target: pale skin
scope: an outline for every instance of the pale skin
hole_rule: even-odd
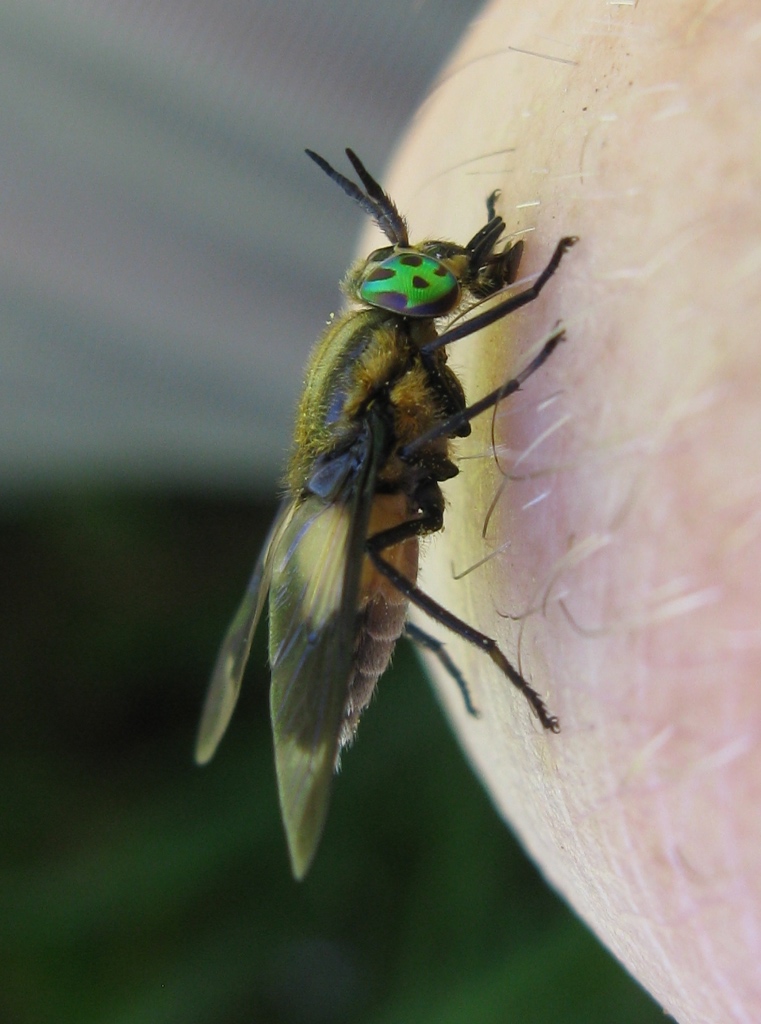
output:
[[[438,688],[462,743],[492,797],[550,880],[627,967],[681,1024],[761,1021],[761,266],[761,18],[756,0],[651,0],[614,4],[596,0],[498,0],[485,11],[421,109],[384,184],[410,220],[412,240],[431,234],[463,242],[485,221],[485,196],[499,187],[498,211],[527,244],[520,277],[541,270],[562,234],[580,236],[540,299],[487,333],[457,342],[451,353],[472,401],[521,368],[559,319],[567,326],[567,340],[517,395],[500,408],[494,422],[496,468],[489,413],[476,422],[473,438],[459,444],[461,476],[443,486],[449,503],[444,534],[425,543],[421,585],[449,608],[497,639],[561,720],[560,735],[544,732],[523,701],[481,653],[431,625],[469,680],[480,719],[469,716],[451,679],[434,667]],[[510,473],[483,538],[486,513],[505,478]]]

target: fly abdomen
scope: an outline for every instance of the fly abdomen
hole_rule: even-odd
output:
[[[405,627],[408,603],[398,592],[394,596],[401,600],[391,601],[382,593],[378,594],[368,602],[361,616],[361,623],[358,631],[352,675],[350,681],[341,732],[339,750],[352,742],[362,713],[371,701],[376,684],[388,665],[395,646]]]

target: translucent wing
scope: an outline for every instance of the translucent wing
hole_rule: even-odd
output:
[[[279,538],[273,555],[270,606],[271,711],[280,802],[294,876],[302,879],[311,864],[324,827],[357,638],[359,593],[367,530],[375,484],[381,427],[375,426],[376,439],[371,424],[365,439],[356,443],[351,453],[356,469],[330,504],[313,495],[298,505]]]
[[[210,760],[227,728],[238,699],[243,676],[257,624],[262,612],[271,581],[273,556],[294,512],[294,504],[290,500],[281,505],[258,559],[245,594],[220,648],[202,712],[195,753],[196,762],[203,765]]]

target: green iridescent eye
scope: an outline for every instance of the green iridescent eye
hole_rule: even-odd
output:
[[[440,316],[449,312],[457,305],[460,299],[460,286],[456,277],[443,263],[433,257],[411,250],[397,252],[372,268],[359,287],[359,294],[362,300],[371,305],[405,316],[427,318]]]

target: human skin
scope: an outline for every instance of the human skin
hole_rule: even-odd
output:
[[[526,245],[520,276],[540,271],[562,234],[580,237],[539,300],[487,332],[454,345],[451,354],[472,401],[521,368],[556,321],[565,322],[568,340],[495,416],[482,415],[471,438],[459,444],[461,475],[444,486],[449,504],[444,533],[427,541],[421,585],[442,603],[496,638],[561,720],[560,735],[544,732],[524,701],[478,650],[436,628],[469,681],[480,718],[469,717],[451,680],[433,664],[439,691],[468,755],[496,804],[553,884],[655,998],[682,1024],[761,1021],[761,425],[761,19],[756,1],[650,0],[616,4],[595,0],[499,0],[486,9],[419,111],[385,184],[411,222],[411,234],[467,240],[485,220],[485,196],[500,187],[499,212]],[[487,510],[499,491],[497,505],[482,537]]]

